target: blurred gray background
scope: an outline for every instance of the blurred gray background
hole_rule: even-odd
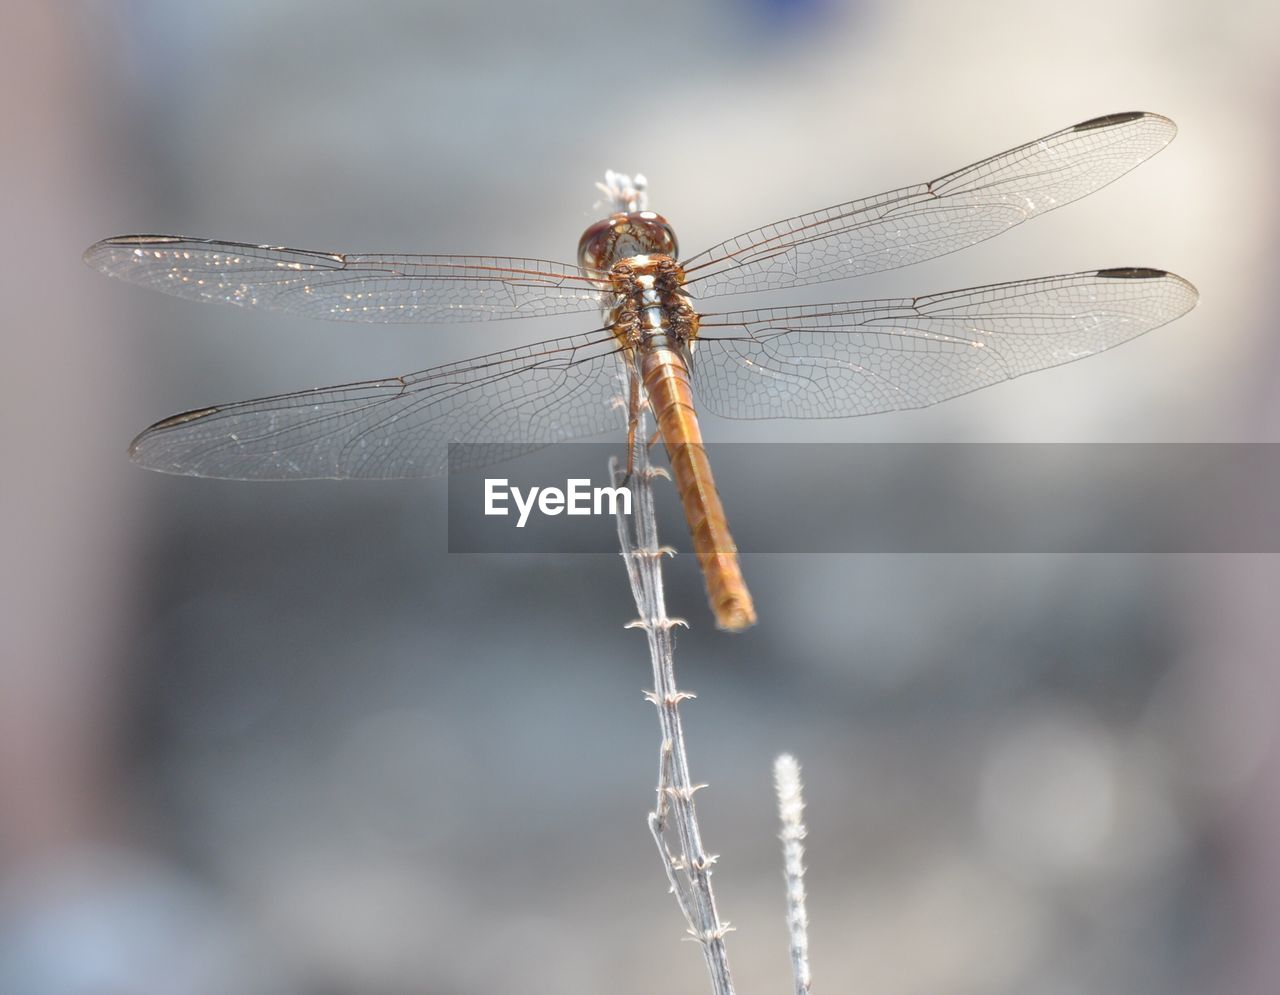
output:
[[[1193,2],[960,3],[724,0],[443,4],[439,2],[8,3],[1,14],[5,292],[3,656],[0,660],[0,991],[8,995],[366,995],[706,991],[703,965],[670,897],[646,828],[658,750],[644,639],[621,628],[634,612],[617,557],[447,556],[443,481],[258,485],[159,477],[130,467],[123,448],[138,428],[184,407],[406,371],[585,327],[578,319],[444,327],[345,326],[190,304],[105,281],[78,261],[84,246],[111,233],[172,232],[323,249],[489,253],[571,260],[605,168],[643,172],[688,252],[773,219],[928,178],[1082,119],[1135,108],[1169,114],[1182,130],[1169,149],[1110,188],[999,239],[920,267],[774,299],[849,300],[1122,264],[1170,268],[1198,284],[1204,300],[1193,314],[1115,352],[918,412],[843,423],[707,423],[715,440],[1277,441],[1278,27],[1274,4]],[[677,644],[695,779],[712,784],[698,797],[740,991],[787,991],[790,983],[769,763],[792,750],[806,770],[815,990],[893,995],[1269,995],[1280,989],[1280,792],[1274,557],[756,556],[746,562],[762,623],[734,639],[713,631],[692,556],[669,567],[671,609],[694,623]]]

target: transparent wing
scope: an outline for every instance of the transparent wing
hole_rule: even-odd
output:
[[[974,288],[916,298],[775,308],[704,316],[694,354],[694,384],[696,401],[715,413],[734,419],[843,417],[922,407],[1028,373],[1080,359],[1129,340],[1189,311],[1199,299],[1196,289],[1181,277],[1159,270],[1130,268],[1086,272]]]
[[[605,329],[497,353],[396,378],[328,387],[195,410],[168,418],[143,431],[130,446],[132,459],[151,469],[177,474],[234,479],[395,478],[432,476],[447,470],[449,442],[494,443],[472,466],[512,457],[550,443],[626,427],[626,413],[615,401],[625,395],[617,340]]]
[[[542,260],[469,256],[329,253],[174,236],[128,235],[101,240],[84,252],[85,262],[107,275],[187,299],[266,308],[323,319],[382,323],[474,320],[559,314],[601,308],[603,295],[579,267]]]
[[[789,287],[863,275],[917,263],[983,241],[1040,214],[1080,198],[1113,181],[1169,144],[1177,131],[1172,121],[1159,115],[1133,111],[1089,120],[922,184],[823,209],[739,235],[683,262],[689,291],[697,297]]]

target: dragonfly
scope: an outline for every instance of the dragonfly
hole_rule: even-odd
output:
[[[181,297],[348,322],[456,322],[596,312],[604,319],[588,330],[401,375],[197,408],[157,421],[131,442],[130,455],[145,468],[176,474],[232,479],[415,478],[448,471],[450,442],[500,444],[467,450],[509,458],[555,442],[626,430],[631,446],[648,411],[666,448],[717,627],[740,632],[757,619],[703,442],[699,411],[739,419],[846,417],[917,408],[1101,352],[1181,316],[1198,302],[1196,287],[1173,273],[1146,267],[1106,268],[910,297],[720,311],[700,311],[700,300],[858,277],[922,262],[983,241],[1100,189],[1164,148],[1177,132],[1172,120],[1155,113],[1127,112],[1093,118],[919,184],[813,211],[745,232],[689,257],[681,257],[674,228],[646,205],[641,184],[611,186],[615,210],[582,233],[576,263],[493,256],[322,252],[171,235],[125,235],[102,240],[85,251],[85,261],[109,276]]]

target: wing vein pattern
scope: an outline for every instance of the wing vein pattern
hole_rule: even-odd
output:
[[[598,286],[601,274],[587,275],[579,267],[545,260],[481,256],[329,253],[177,236],[129,235],[102,240],[86,250],[85,261],[107,275],[189,300],[220,302],[330,320],[385,323],[476,320],[551,315],[601,309],[604,296]]]
[[[347,384],[198,409],[168,418],[145,430],[131,445],[132,458],[148,468],[177,474],[234,479],[395,478],[434,476],[449,469],[449,442],[491,443],[468,463],[455,460],[453,467],[501,461],[556,442],[622,429],[627,420],[617,401],[624,396],[625,371],[617,340],[605,329],[509,350],[400,377]]]
[[[854,277],[910,265],[967,247],[1001,233],[1033,217],[1079,199],[1120,177],[1167,145],[1177,132],[1173,122],[1157,114],[1133,112],[1094,119],[1065,129],[927,182],[808,213],[739,235],[684,261],[687,288],[697,297],[768,290]]]
[[[1026,280],[911,298],[772,308],[704,315],[694,355],[694,388],[698,403],[720,416],[745,419],[846,417],[927,406],[980,388],[1101,352],[1172,320],[1193,308],[1199,296],[1193,286],[1176,275],[1152,269],[1112,269]]]

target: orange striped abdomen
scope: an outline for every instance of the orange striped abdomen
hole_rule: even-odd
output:
[[[694,549],[706,582],[710,604],[719,628],[738,632],[755,623],[756,616],[751,597],[742,575],[739,560],[702,440],[694,405],[688,369],[682,355],[663,344],[641,348],[639,360],[642,379],[670,460],[675,484],[683,505]]]

